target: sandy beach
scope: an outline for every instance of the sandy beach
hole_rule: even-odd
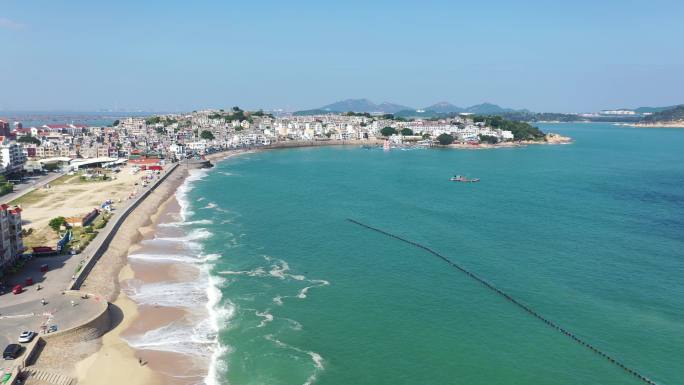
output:
[[[135,340],[149,332],[180,323],[196,322],[198,318],[186,309],[162,304],[140,304],[128,296],[144,285],[191,282],[199,278],[197,269],[169,261],[152,263],[134,258],[128,259],[129,255],[142,255],[146,253],[173,254],[180,251],[168,247],[145,243],[155,238],[160,223],[168,224],[180,221],[180,206],[175,194],[190,173],[203,171],[189,171],[180,166],[129,217],[107,251],[95,266],[83,285],[83,290],[102,294],[112,302],[118,314],[115,327],[101,338],[99,343],[90,343],[89,353],[74,357],[78,361],[73,371],[74,376],[80,384],[106,385],[111,384],[192,384],[201,382],[207,374],[208,363],[202,359],[194,359],[190,355],[159,349],[133,349],[127,341]],[[216,161],[241,154],[246,151],[227,151],[206,156],[208,160]],[[183,236],[183,228],[169,226],[163,228],[166,236]]]

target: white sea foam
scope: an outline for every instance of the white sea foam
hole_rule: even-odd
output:
[[[311,351],[307,351],[302,349],[295,346],[290,345],[279,340],[272,334],[269,334],[264,336],[265,339],[271,341],[279,347],[286,349],[292,350],[298,353],[309,356],[314,366],[314,369],[312,373],[307,379],[303,385],[309,385],[313,384],[316,380],[319,373],[325,369],[325,363],[323,357],[319,354],[315,352]]]
[[[207,176],[209,169],[194,169],[189,171],[189,175],[181,185],[176,191],[176,198],[181,208],[180,213],[182,220],[185,221],[194,214],[189,208],[190,204],[188,197],[188,193],[194,188],[193,182],[200,180]]]
[[[210,347],[215,343],[216,337],[209,323],[209,319],[206,319],[193,326],[189,320],[181,320],[159,328],[151,330],[141,335],[131,336],[126,338],[127,342],[134,348],[141,349],[172,352],[200,356],[210,360],[211,355],[211,351]]]
[[[218,254],[203,254],[201,241],[214,236],[207,228],[197,228],[189,231],[184,237],[158,237],[143,243],[152,243],[169,244],[176,250],[178,243],[182,246],[181,250],[171,254],[140,253],[131,255],[130,258],[149,262],[171,262],[188,264],[199,268],[199,276],[195,280],[187,282],[164,282],[139,285],[132,284],[126,291],[133,300],[140,304],[184,308],[190,313],[186,318],[140,335],[127,337],[129,344],[135,348],[175,352],[202,357],[208,361],[208,371],[204,383],[210,385],[218,384],[218,378],[225,369],[222,357],[229,352],[229,347],[221,344],[218,338],[219,329],[226,325],[235,313],[235,306],[231,301],[221,298],[220,288],[225,279],[211,274],[212,261],[222,257]],[[175,193],[180,206],[180,221],[161,225],[167,227],[183,227],[191,225],[208,225],[214,223],[209,219],[190,220],[194,214],[191,210],[188,194],[194,187],[194,183],[207,175],[208,170],[191,170],[189,176]],[[197,308],[203,302],[205,307]],[[198,202],[205,199],[199,197]]]
[[[219,274],[228,275],[243,275],[253,277],[262,277],[267,276],[267,274],[263,267],[259,267],[257,268],[252,270],[242,271],[222,271],[218,272]]]
[[[266,326],[268,323],[273,321],[274,317],[267,309],[266,311],[262,312],[256,311],[255,313],[258,317],[262,317],[263,318],[260,323],[257,327],[260,328]]]
[[[300,290],[297,296],[297,298],[303,299],[307,298],[307,294],[309,290],[316,287],[327,286],[331,283],[325,280],[312,280],[308,282],[315,283],[315,285],[309,286],[306,287]]]
[[[137,261],[153,263],[168,263],[172,262],[190,264],[194,265],[218,259],[221,256],[217,254],[210,254],[206,255],[202,254],[196,255],[174,254],[163,254],[141,253],[137,253],[135,254],[131,254],[127,257]]]
[[[212,330],[214,333],[214,340],[211,349],[211,355],[209,367],[207,375],[205,379],[205,384],[210,385],[218,384],[219,373],[226,371],[225,361],[221,358],[229,352],[229,348],[221,343],[218,338],[218,334],[221,326],[227,324],[230,319],[234,316],[236,309],[234,304],[227,299],[223,301],[226,305],[220,306],[222,295],[220,288],[224,281],[221,277],[209,275],[208,283],[206,291],[207,299],[206,308],[208,312]]]
[[[198,228],[190,231],[186,236],[182,237],[157,237],[151,240],[144,242],[151,242],[149,241],[158,242],[176,242],[185,243],[200,240],[207,239],[213,236],[213,233],[205,228]]]
[[[125,290],[128,296],[137,303],[145,305],[190,308],[196,307],[197,303],[201,303],[206,301],[205,288],[205,283],[199,281],[175,282],[163,282],[144,284],[139,286],[133,285]]]
[[[203,219],[201,220],[190,221],[180,222],[176,222],[162,223],[158,225],[161,227],[179,227],[193,225],[206,225],[213,224],[213,221],[209,219]]]

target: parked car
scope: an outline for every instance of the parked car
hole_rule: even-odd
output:
[[[18,339],[18,342],[22,343],[26,343],[31,342],[31,341],[36,335],[36,333],[32,331],[25,331],[21,333]]]
[[[19,355],[22,349],[21,345],[17,344],[8,344],[3,353],[3,359],[7,360],[11,360],[16,359]]]

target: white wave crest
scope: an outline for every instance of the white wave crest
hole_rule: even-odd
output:
[[[156,263],[168,263],[173,262],[191,264],[195,264],[203,262],[203,259],[196,257],[188,255],[174,254],[156,254],[140,253],[138,254],[130,254],[128,257],[129,260],[134,260],[143,262]]]
[[[196,307],[197,303],[201,303],[207,300],[204,286],[201,282],[162,282],[145,284],[138,287],[133,285],[125,290],[126,294],[138,304],[148,305],[188,308]]]
[[[183,243],[200,240],[207,239],[213,236],[213,233],[205,228],[199,228],[191,230],[185,237],[158,237],[148,241],[142,241],[145,242],[155,241],[160,242],[162,241],[167,242],[179,242]]]
[[[194,214],[189,208],[190,204],[188,196],[188,193],[194,188],[193,184],[194,182],[202,179],[208,175],[208,169],[195,169],[189,171],[189,175],[185,180],[183,184],[180,185],[176,191],[176,198],[181,208],[180,213],[182,220],[185,221]]]
[[[193,225],[208,225],[213,224],[213,221],[208,219],[202,219],[204,220],[199,220],[183,222],[176,222],[162,223],[158,225],[161,227],[179,227]]]

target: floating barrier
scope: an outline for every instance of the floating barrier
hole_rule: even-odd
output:
[[[550,327],[558,331],[602,357],[648,385],[657,385],[657,383],[633,369],[625,365],[620,361],[597,348],[556,323],[546,318],[528,306],[524,304],[477,275],[461,266],[430,248],[421,244],[368,225],[350,218],[346,218],[349,222],[398,240],[424,250],[439,258],[454,268],[465,274],[523,310],[534,317],[540,320]]]

